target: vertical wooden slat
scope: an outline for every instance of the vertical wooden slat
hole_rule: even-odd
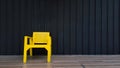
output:
[[[18,31],[20,32],[19,37],[20,35],[19,40],[20,44],[19,42],[20,47],[19,45],[19,50],[20,52],[19,53],[20,55],[23,54],[23,47],[24,47],[23,43],[23,37],[21,37],[21,17],[22,19],[21,14],[21,6],[22,8],[21,4],[22,6],[21,2],[22,4],[21,0],[19,2],[19,27]],[[23,45],[23,46],[22,46],[22,45]]]
[[[37,12],[35,19],[37,18],[36,26],[39,28],[38,31],[45,31],[44,23],[45,23],[45,1],[42,0],[42,1],[39,0],[34,3],[37,4],[35,7],[39,8],[36,11]],[[39,25],[38,24],[39,24]],[[38,26],[37,25],[38,25]],[[34,28],[35,28],[35,27]]]
[[[40,12],[41,14],[42,9],[39,13],[38,15],[37,13],[39,12],[36,12],[40,9],[40,5],[39,4],[41,3],[36,1],[38,0],[33,0],[33,15],[32,20],[33,18],[32,25],[32,31],[39,31],[40,27],[37,26],[40,26],[40,23],[37,22],[41,21],[39,19],[40,17],[37,18],[37,15],[39,16],[40,15],[41,17]],[[37,3],[37,4],[36,5],[36,3]],[[38,23],[38,24],[37,25],[37,23]],[[35,29],[35,27],[36,27],[36,28]]]
[[[32,29],[32,24],[31,26],[32,22],[32,13],[33,7],[32,9],[33,4],[32,6],[32,0],[27,1],[27,5],[26,3],[27,9],[27,23],[26,21],[27,25],[27,31],[28,35],[31,35],[32,31],[31,33]]]
[[[103,54],[107,54],[107,44],[108,46],[107,40],[107,36],[108,38],[107,33],[107,0],[102,0],[102,39],[101,52]]]
[[[71,35],[70,42],[70,52],[71,54],[75,54],[76,50],[76,40],[75,36],[76,32],[75,34],[76,29],[75,31],[76,25],[76,0],[72,1],[74,0],[71,0],[71,11],[70,9],[71,13],[71,18],[70,23],[69,23],[71,27],[70,28],[70,35],[71,33],[70,37]]]
[[[108,54],[113,54],[113,48],[114,50],[113,45],[114,47],[113,43],[114,45],[113,41],[114,43],[113,39],[114,41],[113,35],[113,31],[114,27],[112,26],[114,26],[113,21],[114,17],[113,19],[113,0],[108,0]]]
[[[17,44],[18,40],[18,31],[17,31],[19,27],[18,25],[19,23],[18,24],[19,19],[18,21],[19,18],[16,17],[20,17],[16,15],[20,13],[17,13],[18,10],[17,9],[18,6],[17,2],[16,2],[13,0],[12,5],[12,11],[13,9],[12,14],[13,17],[11,18],[13,18],[11,24],[12,25],[13,25],[12,29],[13,27],[13,32],[11,32],[13,36],[12,35],[12,40],[15,40],[11,43],[13,44],[8,46],[15,47],[11,49],[14,51],[12,51],[15,55],[19,53],[15,51],[19,51],[18,47],[19,49],[18,45],[19,47],[19,42],[17,47],[15,44]],[[9,35],[8,34],[8,36],[9,36]],[[16,38],[17,38],[17,39],[16,40]]]
[[[101,52],[101,0],[96,0],[96,45],[95,43],[96,47],[96,54],[100,54]]]
[[[1,13],[1,8],[2,4],[1,6],[1,0],[0,1],[0,32],[1,30],[1,16],[2,18]],[[0,54],[1,52],[1,46],[0,48]],[[1,38],[1,32],[0,34],[0,38]],[[1,41],[0,43],[1,45]],[[1,40],[2,39],[0,39],[0,40]]]
[[[64,8],[64,54],[68,54],[70,52],[70,48],[69,47],[71,46],[70,43],[66,43],[69,42],[70,42],[70,32],[69,34],[70,30],[70,23],[69,25],[70,21],[71,20],[69,20],[71,16],[69,15],[71,10],[69,9],[71,8],[70,5],[70,0],[65,0],[64,3],[65,7]],[[59,44],[58,43],[58,45],[59,45]]]
[[[20,7],[20,13],[21,11],[20,20],[20,26],[19,24],[20,28],[19,27],[21,38],[20,36],[21,43],[22,45],[21,45],[22,47],[20,49],[22,51],[21,54],[23,54],[23,50],[23,46],[22,46],[23,44],[24,42],[23,43],[24,35],[27,35],[28,34],[24,31],[27,29],[25,25],[25,22],[26,18],[25,20],[26,16],[25,13],[26,15],[25,10],[26,10],[25,6],[26,8],[25,3],[24,1],[26,0],[21,0],[20,3],[21,4]],[[27,34],[25,34],[25,33],[26,33]]]
[[[95,18],[96,20],[95,16],[96,18],[95,13],[95,0],[90,0],[90,26],[89,24],[90,28],[90,32],[89,37],[90,37],[89,42],[89,52],[90,54],[94,54],[95,52],[95,40],[96,42],[95,37]]]
[[[82,47],[83,43],[83,9],[82,11],[83,7],[83,0],[77,0],[77,26],[75,27],[77,27],[76,31],[77,29],[76,35],[77,33],[76,37],[78,38],[76,38],[77,52],[75,53],[79,54],[82,54],[83,52],[82,53],[83,49]]]
[[[88,44],[89,46],[88,42],[89,44],[88,40],[89,42],[88,38],[89,40],[88,34],[89,30],[88,32],[89,28],[88,29],[89,25],[89,0],[84,0],[83,5],[84,3],[83,10],[83,15],[84,13],[83,18],[83,52],[84,54],[88,54]]]
[[[52,23],[48,25],[50,25],[50,30],[51,28],[50,32],[51,30],[53,44],[52,47],[54,55],[55,54],[57,54],[57,47],[56,49],[57,43],[56,44],[57,40],[57,35],[55,34],[57,34],[56,30],[57,32],[56,27],[57,29],[56,23],[57,25],[57,9],[56,11],[57,7],[57,0],[55,0],[53,5],[52,6],[51,10],[52,8],[51,12],[51,16],[50,20],[52,20],[50,22]],[[63,28],[64,30],[64,25],[62,26]],[[51,1],[51,3],[52,3],[52,2]],[[64,10],[64,9],[63,8],[63,10]],[[63,16],[64,16],[64,15],[63,14]],[[64,18],[63,19],[64,21]],[[55,50],[55,51],[54,52],[54,50]]]
[[[113,4],[114,2],[114,52],[115,54],[119,54],[120,53],[119,49],[120,51],[119,47],[120,49],[119,43],[120,45],[119,41],[120,43],[120,38],[119,40],[120,34],[119,36],[120,33],[119,32],[120,28],[119,30],[120,26],[119,22],[120,20],[119,21],[120,15],[120,13],[119,15],[120,11],[119,8],[120,10],[120,4],[119,6],[120,2],[119,4],[120,1],[118,0],[114,0]]]
[[[59,30],[58,35],[58,42],[59,40],[57,47],[58,45],[58,54],[64,54],[64,48],[63,50],[64,44],[63,43],[64,39],[63,32],[63,23],[64,25],[63,20],[63,9],[64,7],[63,0],[58,0],[58,24],[59,22],[58,28],[58,32]],[[68,48],[69,48],[69,47],[68,46]]]
[[[6,54],[6,50],[8,49],[6,49],[7,43],[6,44],[7,38],[6,39],[7,35],[6,37],[6,31],[7,31],[5,27],[6,25],[6,8],[7,4],[6,6],[6,0],[1,0],[1,23],[0,28],[1,32],[0,30],[1,35],[0,42],[1,40],[1,45],[0,49],[1,47],[0,51],[1,49],[1,54]]]

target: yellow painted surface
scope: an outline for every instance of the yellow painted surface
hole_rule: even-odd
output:
[[[52,40],[50,34],[50,32],[33,32],[33,36],[32,37],[28,36],[24,36],[24,48],[23,59],[23,63],[26,63],[27,59],[27,52],[30,48],[30,56],[34,56],[32,54],[32,48],[45,48],[47,51],[47,62],[51,62],[51,43],[52,45],[51,40]],[[40,44],[42,43],[47,43],[45,44]],[[29,42],[28,44],[28,40],[29,38]],[[36,44],[37,43],[39,44]],[[37,46],[36,47],[36,45],[37,45]]]

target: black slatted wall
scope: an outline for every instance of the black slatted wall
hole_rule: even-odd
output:
[[[33,30],[34,31],[47,31],[51,32],[52,40],[53,40],[52,44],[52,48],[53,54],[120,54],[120,42],[120,36],[120,27],[119,20],[120,14],[119,0],[0,0],[0,54],[3,55],[18,55],[23,53],[23,37],[26,35],[32,35]],[[39,51],[35,51],[36,54]]]

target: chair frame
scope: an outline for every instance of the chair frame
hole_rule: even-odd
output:
[[[27,59],[27,51],[30,50],[30,56],[33,56],[32,49],[33,48],[45,48],[47,51],[47,62],[51,62],[51,42],[52,44],[51,40],[52,42],[51,37],[49,34],[48,43],[46,45],[42,45],[42,44],[35,45],[33,41],[33,37],[28,36],[24,36],[24,46],[23,59],[23,63],[26,63]],[[29,40],[29,45],[28,42],[28,38]],[[35,33],[34,31],[33,33]],[[41,33],[43,33],[42,31]],[[39,33],[40,33],[40,32],[39,31]],[[45,33],[45,32],[44,31],[44,33]],[[48,33],[48,32],[47,31],[47,33]]]

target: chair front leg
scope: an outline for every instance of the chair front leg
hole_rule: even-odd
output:
[[[48,63],[51,62],[51,47],[50,49],[49,47],[48,51],[47,55],[48,53],[47,57],[47,61]]]
[[[23,63],[26,63],[27,59],[27,48],[24,48],[24,52],[23,59]]]

